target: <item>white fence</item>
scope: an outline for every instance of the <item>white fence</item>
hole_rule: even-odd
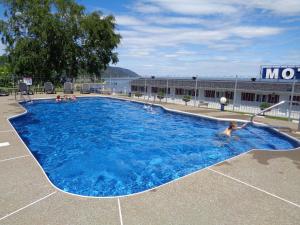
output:
[[[232,104],[229,104],[225,106],[225,110],[229,111],[240,112],[244,113],[253,114],[257,113],[261,111],[259,107],[255,106],[248,105],[242,104],[233,106]],[[265,115],[269,116],[287,118],[289,117],[289,104],[288,102],[275,108],[270,111],[265,113]],[[197,107],[205,107],[213,109],[220,109],[221,107],[220,103],[211,101],[207,101],[203,102],[198,100],[196,101],[192,98],[190,102],[187,103],[187,105]],[[184,105],[185,103],[181,98],[167,97],[166,97],[160,101],[165,102]],[[296,120],[300,119],[300,113],[299,106],[293,105],[291,111],[290,118]],[[147,100],[159,102],[159,99],[157,97],[148,95],[144,96],[144,95],[138,98],[143,99]]]

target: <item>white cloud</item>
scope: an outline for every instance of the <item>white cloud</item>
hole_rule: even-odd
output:
[[[206,15],[223,14],[227,15],[229,14],[238,13],[244,10],[257,9],[266,10],[272,12],[276,14],[285,15],[298,15],[300,12],[300,1],[298,0],[241,0],[184,0],[148,0],[147,3],[149,7],[152,5],[158,6],[163,9],[171,12],[188,15]]]
[[[127,67],[131,64],[131,68],[142,74],[173,75],[195,74],[201,71],[205,74],[214,73],[217,69],[224,70],[221,75],[227,74],[232,69],[241,68],[235,72],[250,75],[256,72],[260,64],[273,62],[268,55],[274,55],[273,43],[269,41],[276,39],[276,35],[282,35],[292,27],[280,27],[281,23],[289,19],[296,21],[300,12],[300,1],[288,0],[284,1],[274,0],[250,0],[246,1],[236,0],[140,0],[131,7],[130,16],[126,15],[117,16],[120,25],[120,32],[123,37],[120,52],[120,63]],[[255,49],[258,44],[264,50]],[[283,57],[276,59],[283,62]],[[294,60],[290,56],[288,60]],[[274,22],[277,18],[278,23]]]
[[[222,14],[229,14],[236,13],[237,9],[231,5],[226,4],[222,3],[225,1],[219,1],[199,0],[151,0],[153,1],[148,1],[157,5],[166,10],[168,10],[175,13],[189,15],[197,15],[202,14],[200,15]]]
[[[202,25],[207,23],[209,21],[207,20],[201,19],[193,17],[184,17],[166,16],[150,16],[146,18],[146,20],[147,22],[155,24],[168,25]]]
[[[159,7],[154,5],[142,3],[143,2],[138,2],[134,7],[135,11],[142,13],[158,13],[162,11],[163,10]]]
[[[246,26],[238,26],[240,27],[235,27],[229,30],[234,35],[245,38],[253,38],[267,36],[272,35],[276,35],[282,32],[284,30],[281,28],[272,27],[268,27],[252,26],[254,27]]]
[[[121,15],[117,15],[116,17],[116,21],[118,25],[125,26],[140,26],[146,24],[141,20],[131,16]]]
[[[254,0],[242,1],[234,0],[231,2],[235,2],[243,5],[247,7],[249,7],[267,10],[277,14],[284,15],[296,15],[300,13],[300,1],[298,0]]]

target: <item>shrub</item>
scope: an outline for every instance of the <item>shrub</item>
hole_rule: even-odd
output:
[[[262,102],[260,105],[260,109],[263,110],[271,106],[269,105],[271,104],[264,102]]]
[[[159,92],[157,96],[157,97],[160,101],[161,103],[161,101],[164,97],[165,96],[164,92]]]
[[[190,100],[191,102],[191,96],[187,95],[186,95],[184,96],[183,96],[182,100],[184,101],[186,106],[187,106],[187,104]]]
[[[134,96],[138,97],[138,98],[142,96],[142,94],[138,92],[134,94],[136,95]]]

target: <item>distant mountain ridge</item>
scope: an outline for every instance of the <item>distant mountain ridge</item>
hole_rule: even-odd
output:
[[[119,67],[108,67],[102,74],[102,78],[109,78],[107,77],[116,78],[121,78],[130,77],[130,78],[137,77],[141,77],[138,74],[128,69],[123,68]]]

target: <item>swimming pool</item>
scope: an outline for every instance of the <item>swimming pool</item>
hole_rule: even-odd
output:
[[[237,132],[235,137],[228,139],[217,135],[228,126],[228,122],[212,120],[206,118],[184,115],[173,112],[167,111],[159,107],[145,108],[143,104],[106,98],[80,98],[77,102],[57,103],[53,100],[38,100],[31,104],[21,103],[29,111],[22,116],[9,119],[21,137],[38,161],[53,184],[62,190],[71,193],[87,196],[118,196],[136,193],[150,189],[237,155],[252,149],[289,149],[298,147],[299,143],[280,134],[269,128],[251,125]]]

